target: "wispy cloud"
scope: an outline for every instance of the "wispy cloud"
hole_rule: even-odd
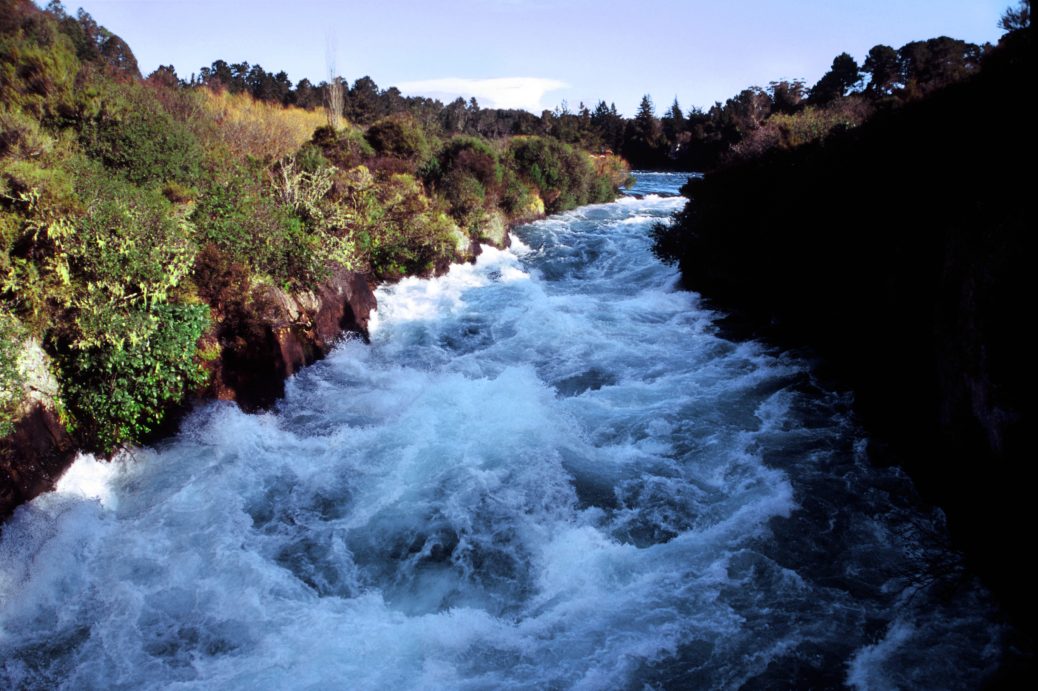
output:
[[[447,78],[404,82],[396,86],[405,94],[426,96],[448,102],[460,96],[466,99],[474,96],[482,107],[508,108],[521,108],[537,114],[545,107],[541,101],[547,92],[568,87],[567,83],[557,80],[532,77],[504,77],[487,79]]]

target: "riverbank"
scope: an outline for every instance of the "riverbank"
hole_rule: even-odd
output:
[[[869,457],[878,464],[899,464],[909,472],[926,498],[946,511],[950,529],[975,570],[1002,600],[1007,614],[1030,635],[1034,632],[1035,515],[1035,210],[1034,63],[1029,29],[1010,36],[986,60],[980,75],[837,136],[793,151],[774,153],[689,183],[684,191],[691,201],[672,229],[661,234],[657,249],[680,263],[685,284],[739,317],[744,332],[788,346],[809,347],[820,356],[827,373],[855,392],[855,408],[873,437]]]
[[[169,408],[163,422],[141,442],[154,443],[175,434],[185,414],[205,400],[231,400],[247,412],[267,410],[284,396],[286,379],[325,357],[342,338],[351,336],[367,341],[370,315],[377,307],[376,290],[380,282],[371,274],[338,269],[311,291],[291,293],[273,286],[259,286],[250,303],[251,309],[225,313],[209,337],[209,347],[218,349],[219,357],[207,361],[207,384],[199,393]],[[12,432],[0,441],[0,524],[19,506],[52,489],[80,450],[74,435],[69,432],[52,403],[36,402],[14,423]],[[510,222],[484,241],[501,250],[510,245],[509,229],[530,218]],[[473,262],[482,249],[475,241],[460,261]],[[434,274],[446,273],[450,265],[443,265]]]
[[[193,400],[232,399],[248,411],[268,407],[283,394],[285,378],[327,353],[344,329],[364,334],[376,284],[444,273],[452,262],[472,260],[481,243],[503,246],[509,224],[612,198],[628,175],[621,158],[591,153],[542,129],[486,138],[466,128],[444,105],[427,99],[387,98],[366,78],[355,82],[381,104],[376,110],[349,110],[359,119],[347,120],[340,79],[271,97],[207,71],[205,79],[182,80],[166,65],[144,78],[128,45],[82,11],[71,17],[59,2],[41,9],[28,0],[4,0],[0,24],[0,171],[0,518],[50,486],[78,449],[104,456],[169,435]],[[256,65],[248,73],[257,79],[275,78]],[[224,74],[228,64],[217,60],[215,71]]]

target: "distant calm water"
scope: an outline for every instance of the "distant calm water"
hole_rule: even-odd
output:
[[[998,663],[1003,643],[984,593],[959,573],[938,513],[921,510],[901,472],[868,468],[846,398],[818,387],[803,363],[760,346],[721,339],[695,295],[676,290],[677,272],[652,258],[648,228],[685,203],[675,195],[686,175],[640,174],[634,197],[584,208],[519,228],[511,251],[486,250],[476,265],[455,266],[444,278],[382,287],[370,346],[352,340],[290,382],[286,399],[269,415],[247,415],[218,402],[198,410],[175,440],[106,465],[81,456],[56,492],[23,507],[4,530],[0,548],[0,688],[239,689],[737,688],[741,687],[976,688]]]

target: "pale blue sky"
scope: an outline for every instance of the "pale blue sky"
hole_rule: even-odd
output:
[[[819,79],[839,52],[847,51],[861,62],[870,47],[881,42],[896,48],[909,41],[945,35],[974,42],[997,41],[999,16],[1014,0],[752,0],[733,2],[710,0],[381,0],[300,0],[296,2],[200,0],[85,0],[65,3],[70,13],[80,6],[129,43],[146,75],[160,64],[173,64],[182,78],[217,59],[258,63],[269,71],[285,70],[294,82],[306,76],[315,83],[326,78],[329,37],[333,38],[337,71],[350,81],[368,74],[382,87],[400,86],[405,93],[424,92],[448,99],[456,92],[476,96],[482,105],[521,105],[537,112],[566,100],[574,111],[581,100],[591,106],[599,99],[615,102],[621,112],[632,115],[643,93],[650,93],[660,112],[677,96],[682,106],[708,107],[748,86],[785,78]]]

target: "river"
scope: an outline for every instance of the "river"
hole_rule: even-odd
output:
[[[324,689],[727,688],[742,687],[975,688],[999,666],[1007,632],[996,622],[991,601],[950,549],[941,511],[925,507],[898,468],[870,468],[848,396],[821,387],[804,361],[753,342],[726,341],[696,295],[677,289],[678,274],[652,256],[649,227],[681,207],[681,174],[641,174],[633,195],[515,228],[510,250],[486,249],[475,265],[457,265],[444,277],[382,286],[369,344],[347,339],[327,358],[289,380],[286,397],[270,413],[251,415],[220,402],[196,409],[175,438],[106,463],[82,455],[53,492],[19,509],[0,538],[0,688]]]

